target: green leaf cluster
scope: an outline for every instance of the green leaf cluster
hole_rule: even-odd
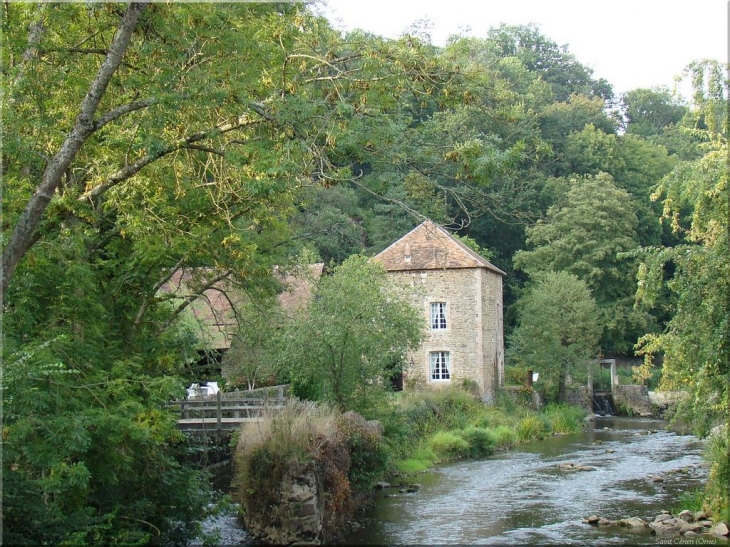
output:
[[[317,289],[315,299],[308,308],[295,317],[285,333],[279,360],[290,377],[294,392],[305,398],[329,402],[343,409],[353,409],[368,416],[377,402],[379,395],[390,387],[390,377],[401,370],[407,350],[417,347],[424,330],[423,320],[407,298],[394,290],[387,282],[385,272],[381,265],[363,256],[355,255],[333,269],[331,275],[322,278]]]

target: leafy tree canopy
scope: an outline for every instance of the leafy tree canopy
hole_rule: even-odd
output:
[[[535,281],[518,305],[519,324],[510,337],[509,357],[514,365],[537,371],[551,398],[560,402],[564,401],[568,376],[583,385],[588,369],[588,362],[599,354],[597,346],[601,331],[598,308],[586,283],[567,271],[547,272],[537,275]]]
[[[565,271],[573,274],[586,283],[591,290],[604,317],[605,330],[603,344],[605,351],[625,351],[647,327],[649,318],[642,313],[637,316],[632,310],[632,286],[629,281],[635,277],[636,264],[620,254],[637,249],[636,233],[637,219],[632,207],[629,193],[617,187],[610,175],[601,173],[597,175],[571,179],[565,199],[549,209],[546,219],[527,229],[527,241],[533,249],[518,251],[515,256],[515,266],[532,276],[547,271]]]
[[[379,393],[388,388],[390,377],[401,370],[406,351],[416,347],[420,342],[425,326],[420,313],[387,283],[385,271],[381,265],[363,256],[352,256],[334,269],[331,276],[322,278],[311,306],[294,319],[281,340],[279,359],[291,378],[294,390],[298,395],[311,399],[328,401],[344,409],[353,409],[367,413]]]

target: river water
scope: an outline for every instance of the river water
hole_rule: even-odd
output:
[[[581,519],[594,514],[614,520],[636,516],[650,520],[662,510],[678,510],[680,494],[702,486],[707,474],[701,459],[702,442],[695,438],[666,431],[664,422],[650,419],[622,418],[597,418],[594,429],[578,434],[563,436],[519,446],[518,450],[503,452],[484,459],[453,463],[417,476],[421,488],[415,493],[400,492],[398,487],[378,491],[376,506],[367,516],[361,531],[347,538],[347,544],[424,545],[486,544],[491,545],[656,545],[658,540],[648,532],[634,533],[622,527],[596,527],[581,523]],[[245,534],[231,519],[217,521],[224,545],[245,543]],[[593,471],[562,471],[556,466],[568,462],[594,467]]]
[[[594,514],[614,520],[636,516],[651,519],[662,510],[677,510],[681,493],[701,486],[706,474],[701,458],[702,443],[693,436],[683,436],[664,430],[664,422],[647,419],[617,418],[598,418],[593,430],[520,446],[518,450],[498,454],[486,459],[454,463],[421,475],[416,479],[423,487],[416,493],[400,493],[398,488],[379,491],[379,498],[362,531],[349,538],[348,544],[407,544],[572,545],[592,545],[657,544],[656,537],[647,532],[635,534],[622,527],[596,527],[581,523],[581,519]],[[556,465],[570,462],[595,467],[594,471],[561,471]]]

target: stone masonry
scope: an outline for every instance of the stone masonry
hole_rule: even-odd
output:
[[[421,310],[428,333],[421,347],[407,355],[408,368],[404,377],[404,386],[438,387],[451,384],[460,385],[465,379],[475,381],[484,401],[493,401],[496,389],[504,383],[504,352],[503,335],[502,272],[439,227],[428,220],[375,257],[385,265],[390,278],[408,294],[416,308]],[[448,352],[450,379],[433,379],[431,373],[431,356],[432,352]],[[445,303],[446,329],[430,329],[431,303]]]

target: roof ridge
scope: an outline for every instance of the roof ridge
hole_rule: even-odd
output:
[[[483,257],[463,243],[443,227],[429,219],[427,219],[404,235],[375,256],[376,259],[387,262],[391,262],[391,270],[436,269],[433,264],[420,268],[410,262],[410,257],[406,258],[407,265],[402,265],[402,268],[392,263],[393,258],[388,256],[395,253],[394,247],[398,246],[406,240],[406,254],[411,255],[409,250],[410,244],[409,240],[419,237],[417,232],[426,232],[421,236],[430,239],[434,236],[437,241],[440,235],[442,239],[454,244],[456,249],[465,254],[473,263],[469,265],[465,265],[453,264],[449,266],[444,264],[443,268],[456,268],[483,267],[502,275],[506,275],[506,273],[492,264]]]

